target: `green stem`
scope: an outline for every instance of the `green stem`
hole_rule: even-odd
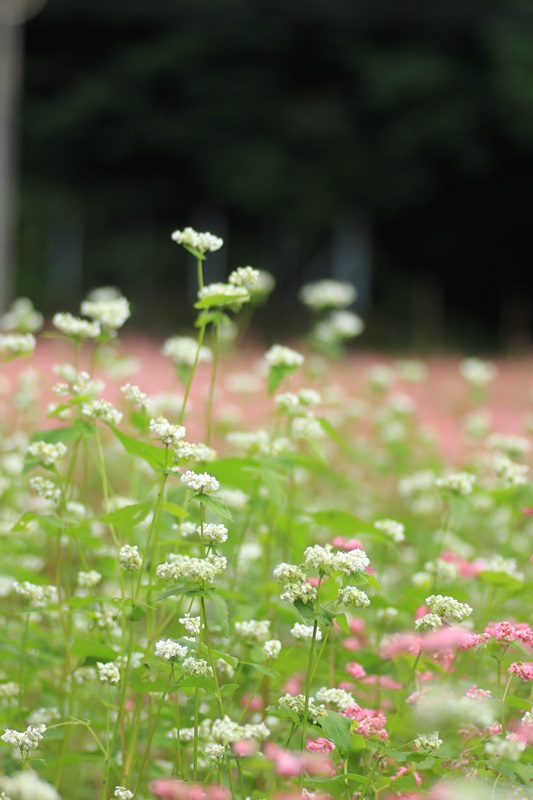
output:
[[[215,323],[214,328],[214,337],[213,362],[210,385],[207,406],[206,441],[206,443],[209,447],[211,440],[213,421],[213,406],[217,371],[219,356],[219,346],[220,342],[219,325]]]
[[[171,670],[166,688],[162,695],[151,727],[146,745],[144,754],[134,791],[134,796],[137,797],[143,777],[147,762],[150,754],[152,741],[162,709],[165,700],[169,691],[171,683],[173,679],[173,674]]]

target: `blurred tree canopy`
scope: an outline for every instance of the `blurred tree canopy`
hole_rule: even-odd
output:
[[[364,215],[373,240],[373,309],[388,342],[401,325],[408,309],[430,296],[423,287],[438,286],[439,302],[452,307],[468,333],[470,321],[489,337],[503,297],[530,298],[528,247],[532,217],[533,141],[533,6],[525,1],[455,0],[401,0],[150,0],[49,0],[44,10],[27,25],[24,92],[21,121],[19,288],[38,299],[47,283],[52,238],[71,224],[78,230],[84,265],[79,279],[83,288],[111,281],[136,298],[178,308],[184,291],[183,258],[170,241],[169,232],[198,220],[220,218],[226,229],[212,231],[228,237],[227,267],[249,262],[275,272],[290,306],[291,291],[313,270],[308,266],[323,253],[323,274],[328,272],[329,241],[339,220]],[[423,289],[412,294],[413,282]]]

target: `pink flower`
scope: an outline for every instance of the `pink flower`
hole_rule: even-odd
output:
[[[324,751],[309,753],[297,753],[293,751],[287,750],[274,743],[270,742],[265,745],[264,752],[265,757],[274,762],[276,773],[283,777],[295,777],[304,772],[314,776],[331,776],[335,774],[335,768],[329,757]]]
[[[485,690],[478,688],[476,684],[475,684],[466,692],[465,697],[473,699],[478,699],[491,698],[491,690]]]
[[[512,674],[514,674],[518,677],[525,681],[533,680],[533,662],[513,662],[509,667],[507,671]]]
[[[240,705],[244,708],[248,707],[249,711],[260,711],[263,707],[263,703],[261,698],[258,694],[251,698],[250,693],[243,695],[240,701]]]
[[[230,800],[230,793],[227,788],[217,785],[206,785],[202,786],[183,781],[176,778],[160,778],[153,781],[150,786],[151,791],[155,796],[161,800]]]
[[[477,633],[467,634],[463,642],[460,646],[460,649],[463,650],[470,649],[477,646],[485,644],[489,641],[490,637],[490,633],[484,633],[480,634],[476,632]]]
[[[366,672],[364,668],[357,662],[353,661],[345,665],[345,671],[349,674],[355,679],[360,679],[366,676]]]
[[[376,685],[383,688],[394,690],[398,690],[403,688],[403,684],[399,683],[389,676],[385,675],[368,675],[363,679],[363,683],[370,685]]]
[[[504,621],[495,624],[491,623],[486,627],[485,631],[490,634],[499,641],[513,642],[517,637],[517,632],[515,627],[511,623]]]
[[[306,749],[311,752],[321,752],[328,753],[332,752],[335,748],[335,744],[329,740],[322,737],[320,737],[315,740],[311,740],[307,742]]]
[[[339,536],[334,538],[332,542],[331,542],[333,546],[346,551],[350,551],[356,549],[363,549],[363,546],[360,540],[354,538],[350,539],[346,539],[343,537]]]
[[[356,732],[366,738],[376,735],[382,740],[386,740],[387,734],[385,727],[387,720],[385,715],[380,711],[373,709],[362,708],[356,702],[343,711],[343,715],[357,722]]]
[[[257,752],[257,745],[255,741],[249,740],[241,740],[234,743],[232,749],[236,756],[241,757],[245,757],[253,755]]]

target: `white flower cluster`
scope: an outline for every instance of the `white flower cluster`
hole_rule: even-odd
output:
[[[198,493],[209,494],[216,492],[219,488],[220,485],[217,479],[207,473],[196,473],[190,470],[181,475],[181,481],[190,489]]]
[[[155,655],[162,658],[167,661],[170,661],[176,659],[181,659],[185,658],[188,652],[188,648],[170,639],[158,641],[155,646]]]
[[[462,471],[460,472],[452,473],[445,477],[436,480],[435,484],[442,492],[462,496],[468,495],[472,493],[474,485],[476,481],[476,475]]]
[[[131,573],[140,570],[142,563],[142,558],[138,551],[138,546],[133,546],[126,544],[120,548],[119,559],[120,567],[123,571]]]
[[[0,684],[0,701],[5,700],[10,700],[16,697],[20,692],[20,688],[18,684],[14,682],[7,682]],[[34,725],[33,720],[29,721]]]
[[[250,266],[245,267],[238,267],[231,273],[228,279],[229,283],[235,286],[244,286],[247,290],[256,288],[259,284],[260,274],[259,270],[255,269]]]
[[[122,786],[117,786],[115,788],[113,797],[117,800],[131,800],[135,797],[132,791]]]
[[[227,749],[225,745],[217,743],[208,743],[205,747],[205,753],[208,759],[216,763],[220,764],[225,757]]]
[[[295,639],[299,640],[310,641],[312,640],[314,627],[299,623],[295,623],[292,628],[290,632]],[[315,637],[316,641],[320,641],[322,638],[322,634],[321,629],[317,628]]]
[[[450,620],[461,622],[468,618],[472,614],[473,610],[467,603],[461,603],[450,596],[434,595],[426,597],[425,602],[429,607],[433,613]]]
[[[250,301],[250,295],[247,289],[241,285],[234,285],[230,283],[224,283],[218,282],[204,286],[198,293],[198,299],[203,301],[206,300],[213,301],[209,304],[217,306],[226,306],[228,305],[240,307],[243,303]]]
[[[317,691],[316,696],[317,700],[323,703],[327,703],[335,706],[340,712],[344,711],[355,703],[355,701],[351,693],[343,689],[323,687]]]
[[[61,496],[61,490],[50,480],[46,479],[41,476],[33,476],[29,481],[31,488],[43,499],[55,505],[59,503]]]
[[[270,639],[265,642],[263,646],[263,652],[266,657],[274,659],[279,657],[281,651],[282,645],[280,641],[275,639]]]
[[[425,632],[437,630],[439,628],[443,625],[443,621],[442,617],[435,613],[431,613],[423,616],[415,621],[415,629],[420,632]]]
[[[186,245],[202,253],[207,251],[214,252],[220,249],[223,245],[222,239],[208,232],[199,233],[190,227],[181,230],[177,230],[172,233],[171,238],[178,244]]]
[[[278,699],[279,706],[285,705],[294,710],[302,719],[305,711],[305,695],[301,694],[294,696],[288,693]],[[315,697],[310,696],[308,700],[308,717],[312,722],[316,724],[320,717],[327,716],[327,712],[323,704],[319,706],[316,705]]]
[[[14,300],[9,310],[0,318],[0,327],[4,330],[23,334],[34,333],[42,327],[44,319],[42,314],[35,310],[32,302],[28,298],[22,297]]]
[[[345,605],[352,605],[358,607],[368,607],[370,604],[370,600],[368,596],[364,591],[360,590],[353,586],[349,586],[339,589],[338,598],[341,603]]]
[[[524,437],[518,435],[493,433],[487,438],[486,443],[489,448],[500,452],[506,455],[510,458],[518,458],[526,456],[531,450],[531,444],[529,440]]]
[[[91,379],[90,375],[85,371],[79,371],[73,366],[69,364],[59,364],[54,367],[54,372],[60,376],[67,383],[58,383],[53,386],[53,391],[60,396],[66,396],[70,395],[79,396],[96,396],[102,392],[105,386],[104,382],[98,379]]]
[[[176,336],[168,339],[163,343],[162,354],[172,359],[175,364],[192,367],[195,361],[198,346],[196,340],[190,337],[182,337]],[[210,363],[212,360],[212,351],[203,345],[200,349],[198,359],[198,363]]]
[[[491,572],[502,572],[515,579],[522,582],[524,579],[524,574],[518,570],[516,560],[512,558],[506,559],[500,554],[496,554],[486,561],[484,567],[485,570]]]
[[[44,585],[36,585],[26,581],[21,583],[17,581],[13,581],[12,587],[14,592],[21,597],[29,600],[31,605],[35,607],[44,605],[57,603],[58,599],[58,594],[56,586]]]
[[[227,541],[228,535],[228,531],[225,525],[221,524],[208,523],[204,523],[203,527],[198,525],[197,532],[203,540],[211,544],[221,544]]]
[[[348,311],[333,311],[327,318],[317,323],[312,330],[312,335],[321,342],[328,343],[334,343],[349,339],[354,338],[361,334],[365,328],[363,320],[355,313]]]
[[[125,396],[126,400],[134,406],[143,410],[147,409],[149,400],[148,395],[140,390],[138,386],[128,383],[121,387],[121,393]]]
[[[292,448],[292,444],[289,439],[282,437],[271,439],[270,435],[265,429],[257,429],[259,430],[248,432],[234,431],[227,434],[226,438],[228,442],[242,452],[253,455],[277,455],[283,452],[289,452]]]
[[[95,587],[102,579],[102,574],[95,570],[90,570],[88,571],[79,571],[77,575],[77,585],[81,588],[87,589],[91,589]]]
[[[246,620],[248,621],[236,622],[235,625],[235,629],[241,637],[249,641],[254,641],[259,643],[266,642],[270,634],[270,620]]]
[[[149,431],[152,436],[161,440],[167,446],[173,445],[178,443],[186,436],[186,431],[184,427],[180,425],[173,425],[165,418],[161,416],[156,419],[151,419],[149,425]]]
[[[493,467],[496,474],[503,484],[504,488],[514,488],[527,483],[527,474],[530,468],[526,465],[518,464],[512,461],[506,455],[496,455],[493,460]]]
[[[198,636],[201,631],[201,618],[198,616],[192,618],[189,614],[185,614],[185,616],[179,618],[179,622],[184,625],[187,633],[192,636]]]
[[[436,479],[434,473],[429,470],[424,470],[401,478],[398,485],[399,492],[402,497],[409,499],[419,494],[434,488]]]
[[[27,758],[30,751],[37,748],[42,740],[46,729],[46,725],[42,724],[35,726],[30,724],[25,731],[21,732],[7,728],[4,733],[0,738],[6,743],[15,747],[19,750],[23,758]]]
[[[81,307],[81,313],[85,316],[89,317],[106,329],[113,332],[122,327],[131,315],[129,303],[126,298],[120,296],[109,299],[89,300],[83,301]]]
[[[280,366],[297,367],[301,366],[305,360],[303,355],[296,351],[283,345],[275,344],[265,353],[265,360],[270,367]]]
[[[222,574],[227,567],[227,558],[214,555],[209,555],[204,559],[181,555],[175,557],[175,561],[171,562],[166,562],[158,566],[156,570],[156,576],[161,579],[167,581],[174,581],[187,580],[199,584],[204,582],[213,583],[217,575]]]
[[[285,392],[280,394],[275,397],[275,402],[279,411],[286,414],[294,415],[305,414],[310,407],[317,405],[321,402],[321,397],[319,393],[313,389],[309,388],[302,388],[297,393],[289,392]]]
[[[82,415],[92,420],[100,420],[107,424],[116,426],[120,423],[123,417],[122,413],[113,407],[111,403],[105,400],[94,400],[90,402],[82,404],[81,409]]]
[[[0,800],[61,800],[60,795],[52,785],[42,779],[34,772],[30,770],[16,773],[13,775],[0,778],[0,786],[6,793],[0,791]]]
[[[467,358],[460,362],[459,369],[461,375],[466,381],[474,386],[483,387],[492,381],[496,375],[497,369],[494,363],[474,358]]]
[[[345,574],[351,574],[363,571],[369,566],[370,562],[366,554],[363,550],[357,548],[351,551],[334,551],[330,543],[324,546],[316,545],[308,547],[304,552],[304,562],[307,569],[314,569],[323,575],[327,575],[337,571],[343,572]]]
[[[299,298],[302,303],[314,311],[318,311],[330,308],[346,308],[356,299],[357,295],[355,287],[349,283],[328,279],[327,279],[303,285],[299,292]]]
[[[270,736],[270,731],[264,722],[256,724],[246,724],[242,725],[231,720],[226,714],[223,719],[217,719],[212,722],[211,735],[215,742],[228,746],[238,741],[247,740],[253,740],[262,741]]]
[[[417,749],[430,750],[438,750],[443,743],[439,736],[439,731],[433,731],[432,733],[424,734],[419,734],[417,738],[414,739],[414,745]]]
[[[32,355],[35,349],[36,343],[35,337],[30,333],[26,334],[13,333],[9,334],[0,334],[0,354],[8,357],[23,356],[28,356]]]
[[[395,543],[399,543],[405,540],[405,528],[403,524],[394,520],[386,519],[379,520],[374,523],[374,527],[383,532],[392,539]]]
[[[54,707],[42,707],[34,710],[28,717],[28,722],[32,725],[46,724],[47,726],[61,718],[61,714],[58,708]]]
[[[43,441],[36,441],[29,445],[28,450],[28,454],[37,461],[46,465],[49,466],[54,464],[65,456],[67,452],[67,448],[65,444],[61,442],[54,443]]]
[[[75,316],[67,312],[60,312],[55,314],[52,320],[53,324],[63,335],[77,339],[90,339],[99,338],[101,331],[100,325],[97,321],[90,322]]]
[[[484,745],[484,751],[493,757],[507,759],[511,761],[518,761],[526,747],[526,741],[519,738],[515,738],[511,739],[498,736],[492,736]]]
[[[181,441],[174,445],[174,460],[178,462],[181,461],[192,461],[200,463],[211,463],[217,459],[217,451],[203,443],[193,443]]]
[[[197,659],[193,657],[188,657],[182,662],[181,667],[184,673],[185,674],[191,676],[204,676],[213,677],[213,670],[204,659]]]
[[[117,666],[112,662],[101,663],[103,662],[97,662],[98,677],[101,682],[113,685],[117,685],[120,681],[120,672]]]

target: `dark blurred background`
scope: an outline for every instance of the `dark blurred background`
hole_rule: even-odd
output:
[[[134,304],[136,323],[157,334],[180,330],[190,321],[191,259],[169,239],[171,231],[188,225],[223,236],[227,246],[209,259],[208,280],[222,280],[234,266],[249,264],[275,273],[277,293],[259,317],[259,327],[289,335],[303,331],[306,319],[295,298],[301,283],[327,276],[354,281],[361,291],[357,309],[367,321],[366,345],[391,349],[428,348],[508,351],[527,347],[532,331],[531,237],[533,212],[533,3],[518,0],[223,0],[37,0],[0,0],[0,5],[26,7],[15,26],[4,13],[2,50],[20,63],[20,90],[15,96],[14,146],[10,160],[14,182],[11,294],[30,296],[42,311],[77,310],[82,295],[95,285],[118,285]]]

